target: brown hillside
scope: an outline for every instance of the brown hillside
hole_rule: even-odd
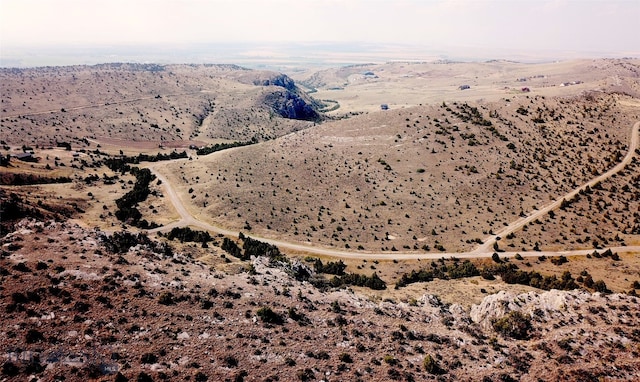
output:
[[[170,164],[173,182],[186,194],[187,189],[194,189],[185,200],[192,204],[192,211],[206,221],[212,221],[237,230],[248,230],[264,237],[276,237],[328,246],[375,251],[386,250],[457,251],[470,250],[488,234],[555,199],[610,168],[626,154],[631,128],[635,120],[635,109],[626,105],[624,96],[595,93],[587,96],[556,98],[525,95],[488,103],[452,103],[370,113],[289,135],[277,140],[237,150],[210,160],[205,155],[194,161]],[[628,242],[635,242],[637,235],[628,228],[637,225],[633,216],[621,213],[627,205],[635,211],[638,201],[623,197],[615,201],[618,215],[597,229]],[[524,236],[515,248],[531,250],[540,240]],[[556,240],[549,236],[544,242]]]
[[[293,76],[226,65],[154,65],[118,64],[0,71],[2,97],[0,184],[0,381],[390,381],[579,381],[638,380],[640,376],[640,179],[638,59],[606,60],[527,64],[503,61],[476,63],[388,63],[296,72]],[[318,109],[330,115],[317,120]],[[307,95],[294,84],[304,82]]]
[[[192,380],[294,381],[299,380],[459,380],[583,381],[604,378],[634,379],[638,371],[638,298],[622,294],[600,295],[580,291],[515,294],[502,292],[488,296],[469,309],[442,301],[436,296],[424,292],[406,303],[392,299],[375,302],[352,290],[321,291],[292,277],[289,268],[259,256],[241,266],[221,262],[220,248],[178,250],[141,236],[118,233],[111,236],[99,231],[83,229],[72,223],[24,221],[0,241],[4,249],[0,257],[0,305],[4,325],[0,326],[1,376],[6,381],[29,379],[77,381]],[[194,259],[204,252],[217,259],[214,264]]]
[[[160,145],[175,146],[176,140],[186,147],[191,142],[200,145],[217,140],[247,141],[255,137],[260,140],[270,139],[309,126],[308,122],[279,118],[280,110],[264,102],[266,95],[292,92],[280,86],[286,83],[268,83],[245,81],[250,74],[254,79],[277,77],[274,73],[258,72],[254,75],[248,70],[232,65],[177,65],[106,64],[93,66],[80,66],[56,68],[0,69],[3,141],[8,145],[53,146],[59,141],[72,143],[74,148],[94,147],[96,143],[111,144],[125,148],[153,141],[156,148]],[[309,100],[300,99],[298,107],[304,107]],[[295,90],[293,83],[289,78],[288,86]]]

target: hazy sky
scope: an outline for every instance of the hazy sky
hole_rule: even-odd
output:
[[[319,41],[405,43],[439,46],[469,46],[494,49],[601,51],[636,54],[640,53],[640,0],[492,0],[209,0],[0,0],[0,40],[3,47],[34,45],[175,43],[222,42],[315,42]]]

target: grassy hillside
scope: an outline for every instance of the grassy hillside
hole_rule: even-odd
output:
[[[94,66],[81,66],[53,68],[15,69],[0,69],[3,141],[8,145],[55,146],[56,141],[70,142],[75,147],[93,147],[97,144],[139,148],[146,142],[169,146],[199,144],[222,140],[246,141],[251,139],[266,140],[310,126],[310,122],[282,118],[276,105],[263,102],[269,95],[292,91],[267,80],[279,74],[268,72],[251,71],[232,65],[177,65],[106,64]],[[295,86],[290,79],[293,91]]]
[[[625,155],[635,115],[634,109],[625,104],[625,96],[594,94],[560,99],[526,95],[484,103],[456,102],[371,113],[327,124],[273,141],[237,150],[209,160],[206,156],[192,162],[168,165],[176,183],[185,194],[199,216],[235,229],[249,229],[261,235],[328,246],[374,251],[414,250],[423,251],[453,251],[470,250],[486,235],[557,198],[615,165]],[[619,197],[612,195],[617,217],[594,225],[599,234],[631,241],[637,240],[628,227],[636,225],[633,216],[622,213],[626,206],[634,210],[638,207],[631,194]],[[550,244],[561,238],[526,234],[511,242],[513,248],[530,250],[538,244]],[[561,239],[575,242],[578,237]]]

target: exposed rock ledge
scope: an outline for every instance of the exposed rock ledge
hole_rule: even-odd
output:
[[[617,294],[605,295],[578,290],[568,291],[551,290],[543,293],[530,292],[518,295],[504,291],[485,297],[480,304],[472,306],[469,314],[472,321],[480,324],[485,327],[491,325],[492,320],[499,318],[512,311],[517,310],[545,320],[550,318],[573,314],[578,307],[595,302],[599,305],[605,305],[606,301],[617,301],[631,298],[631,296]]]

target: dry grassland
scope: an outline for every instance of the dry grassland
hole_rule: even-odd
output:
[[[226,65],[106,65],[0,71],[2,156],[34,150],[35,163],[13,159],[1,168],[0,309],[4,325],[0,329],[0,379],[83,380],[282,380],[566,380],[637,379],[639,367],[637,291],[640,287],[640,253],[604,253],[604,247],[640,245],[640,157],[637,152],[623,170],[497,243],[495,251],[563,251],[602,248],[590,255],[475,258],[469,263],[451,257],[452,253],[474,250],[485,237],[614,167],[628,152],[632,126],[640,120],[640,64],[637,59],[580,61],[531,65],[509,62],[463,63],[391,63],[297,72],[291,75],[324,103],[329,117],[315,123],[279,117],[307,95],[285,92],[288,77]],[[337,259],[289,249],[285,260],[256,256],[244,261],[224,245],[248,241],[213,233],[205,243],[169,239],[167,234],[147,232],[115,217],[123,196],[142,192],[133,173],[108,169],[106,159],[184,150],[189,158],[148,164],[170,184],[153,179],[144,189],[146,199],[134,205],[146,221],[164,226],[191,222],[170,197],[174,189],[190,215],[201,222],[249,235],[361,254],[388,253],[389,259],[344,258],[345,271],[358,277],[377,275],[387,288],[373,289],[345,284],[335,288],[333,274],[314,268],[318,257],[325,265]],[[514,277],[534,274],[555,288],[570,279],[573,291],[547,291],[515,283]],[[188,146],[253,140],[259,143],[199,156]],[[404,279],[416,270],[441,273],[428,282]],[[434,260],[402,258],[407,254],[434,254]]]
[[[261,99],[271,91],[268,87],[254,85],[253,81],[267,79],[275,74],[266,72],[249,72],[233,65],[192,66],[188,65],[167,66],[128,64],[105,64],[91,67],[83,66],[30,69],[5,69],[1,71],[2,113],[3,141],[10,146],[55,147],[57,142],[70,142],[74,149],[89,149],[102,148],[116,153],[120,150],[133,154],[163,147],[174,148],[230,140],[270,139],[296,129],[308,127],[308,123],[275,118],[273,111],[261,104]]]
[[[566,97],[590,90],[618,91],[638,96],[640,89],[637,79],[640,70],[638,59],[622,60],[579,60],[538,64],[528,64],[506,61],[492,61],[481,63],[427,62],[391,62],[384,64],[366,64],[320,70],[302,71],[290,74],[298,83],[316,91],[313,95],[316,99],[330,99],[339,102],[340,108],[331,113],[338,115],[342,113],[380,110],[380,104],[387,104],[390,109],[404,108],[421,104],[436,104],[455,101],[462,102],[495,101],[523,93],[522,88],[528,88],[533,94],[551,97],[556,96]],[[459,90],[460,85],[470,85],[468,90]]]
[[[261,236],[364,251],[468,251],[488,234],[559,197],[615,165],[626,153],[631,129],[636,117],[634,110],[620,104],[621,96],[597,94],[568,99],[527,96],[480,104],[452,103],[365,114],[289,135],[277,140],[191,161],[168,164],[169,176],[199,217],[233,229],[250,231]],[[616,197],[615,216],[596,229],[609,232],[607,241],[618,235],[618,241],[634,242],[637,217],[622,211],[637,210],[637,190],[634,186],[635,175],[631,168],[617,183],[628,181],[633,190]],[[523,235],[514,247],[519,250],[530,250],[543,244],[555,242],[556,237],[546,237],[545,241]]]
[[[638,60],[597,60],[528,65],[510,62],[464,63],[395,63],[363,65],[291,74],[303,84],[316,90],[313,97],[338,99],[340,108],[330,113],[339,118],[308,130],[310,122],[282,119],[260,103],[261,96],[271,91],[264,81],[274,81],[274,74],[244,70],[234,66],[168,66],[115,64],[95,66],[3,71],[3,144],[15,153],[22,144],[36,147],[37,164],[14,161],[3,173],[31,173],[46,177],[68,176],[74,178],[74,185],[41,186],[62,198],[83,198],[88,204],[82,219],[88,225],[112,230],[122,225],[113,215],[115,200],[133,187],[134,177],[121,175],[113,182],[105,180],[119,175],[99,164],[109,154],[168,153],[195,144],[282,137],[255,145],[199,157],[189,150],[192,160],[169,163],[162,169],[193,215],[201,220],[259,236],[359,252],[403,252],[434,253],[472,250],[484,237],[612,167],[626,154],[631,126],[637,120]],[[501,250],[573,250],[601,246],[638,245],[637,159],[596,190],[498,242]],[[161,225],[178,220],[178,215],[159,184],[151,183],[152,197],[139,205],[145,218]],[[58,142],[70,142],[74,151],[53,148]],[[379,111],[380,103],[388,103],[391,110]],[[459,84],[470,84],[469,90],[458,90]],[[402,97],[401,102],[380,97]],[[84,182],[90,175],[101,180]],[[332,92],[346,97],[328,96]]]

